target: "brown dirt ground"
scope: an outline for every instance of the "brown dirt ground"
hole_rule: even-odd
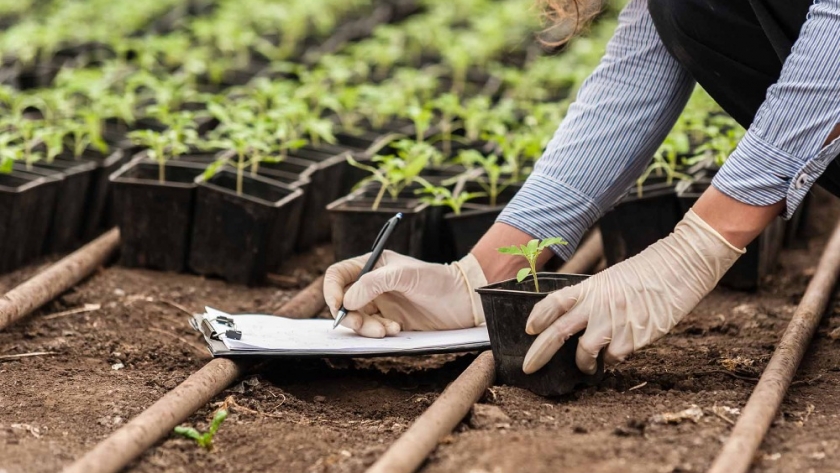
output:
[[[699,472],[708,467],[730,429],[728,421],[712,412],[714,407],[742,408],[794,309],[840,211],[840,202],[819,193],[803,248],[784,251],[778,270],[763,290],[754,294],[717,289],[671,335],[638,354],[610,374],[602,385],[556,399],[544,399],[514,387],[496,386],[480,402],[498,407],[506,416],[488,421],[477,416],[460,425],[428,460],[423,472]],[[84,453],[118,427],[157,400],[208,361],[200,339],[188,326],[185,313],[176,304],[196,312],[205,304],[233,312],[276,312],[295,289],[238,287],[194,276],[167,274],[112,266],[99,272],[40,311],[0,333],[0,355],[44,351],[57,354],[0,363],[0,473],[56,471]],[[469,363],[475,355],[269,363],[192,416],[187,423],[202,427],[224,399],[231,395],[237,404],[217,435],[215,451],[207,453],[184,439],[167,438],[128,468],[136,472],[359,472],[374,461]],[[840,372],[840,343],[827,335],[840,324],[840,306],[832,305],[756,462],[755,472],[840,471],[840,423],[838,419]],[[287,274],[300,281],[299,288],[324,269],[326,248],[291,262]],[[699,421],[665,425],[652,422],[653,415],[680,411],[696,404],[705,414]],[[0,278],[0,291],[4,291],[38,271],[34,266]],[[86,304],[101,304],[101,310],[52,318],[48,315]],[[723,413],[723,417],[733,420],[738,414]]]

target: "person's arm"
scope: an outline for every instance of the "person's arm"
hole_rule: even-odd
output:
[[[840,152],[840,144],[837,140],[840,116],[840,0],[821,0],[812,5],[798,38],[784,64],[778,81],[768,89],[767,96],[745,136],[713,181],[714,188],[735,200],[754,207],[781,205],[784,217],[789,218],[817,179]]]
[[[619,25],[599,66],[581,87],[577,98],[530,177],[494,225],[466,258],[449,266],[426,263],[392,254],[351,288],[366,257],[340,262],[330,267],[325,275],[324,292],[328,305],[334,316],[342,302],[350,312],[343,324],[366,336],[392,335],[400,330],[455,328],[484,322],[483,311],[474,288],[513,276],[522,265],[517,258],[501,258],[496,248],[526,242],[532,238],[563,237],[571,244],[552,248],[560,257],[568,259],[585,231],[628,190],[673,125],[691,93],[694,83],[690,76],[667,52],[659,39],[648,13],[646,0],[632,0],[619,17]]]
[[[520,267],[516,258],[500,258],[495,248],[513,244],[522,244],[533,238],[564,237],[570,244],[551,248],[564,260],[571,256],[584,233],[623,196],[641,173],[685,106],[695,83],[688,72],[667,52],[656,31],[648,12],[646,0],[632,0],[619,16],[619,25],[599,66],[583,84],[578,95],[528,180],[500,216],[496,225],[486,234],[472,251],[480,263],[490,282],[512,277]],[[552,256],[546,252],[541,264]]]
[[[840,151],[840,39],[840,0],[823,0],[814,4],[777,82],[771,87],[747,134],[716,176],[712,184],[671,235],[631,258],[574,287],[557,291],[538,304],[528,319],[527,332],[539,335],[526,356],[523,369],[530,373],[542,367],[573,334],[585,328],[577,347],[577,364],[584,372],[595,372],[597,355],[605,348],[606,364],[615,363],[666,334],[711,290],[748,244],[779,214],[789,217],[813,184]]]

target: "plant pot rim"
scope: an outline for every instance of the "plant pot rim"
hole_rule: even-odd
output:
[[[309,178],[311,181],[311,176],[317,171],[321,169],[317,162],[303,159],[292,156],[288,156],[282,159],[278,162],[274,163],[260,162],[261,167],[266,164],[279,164],[285,162],[298,165],[307,168],[299,173],[300,176]],[[218,153],[218,159],[226,158],[230,162],[235,159],[236,152],[233,150],[223,150]]]
[[[109,176],[109,180],[114,183],[142,186],[164,187],[186,189],[191,189],[196,187],[195,181],[191,182],[179,182],[167,181],[161,182],[157,179],[151,179],[128,177],[122,175],[133,169],[140,166],[153,166],[157,167],[159,163],[149,160],[133,160],[125,164],[115,171]],[[180,162],[167,162],[164,167],[175,168],[184,168],[198,171],[204,169],[204,166],[192,163]]]
[[[50,167],[55,166],[60,172],[66,176],[70,176],[86,172],[90,172],[98,167],[98,163],[94,161],[85,158],[78,160],[73,160],[55,159],[52,163],[44,161],[35,164],[36,167]],[[60,163],[67,163],[66,166]]]
[[[554,291],[542,292],[534,292],[522,290],[506,289],[500,289],[499,287],[512,282],[516,282],[516,278],[510,278],[505,280],[486,285],[475,289],[475,292],[482,294],[499,294],[518,297],[544,297]],[[538,272],[537,274],[538,278],[560,279],[570,277],[579,278],[577,277],[587,278],[591,277],[590,275],[570,273]]]
[[[488,213],[498,212],[504,209],[505,205],[499,205],[493,206],[481,204],[471,204],[465,203],[460,214],[456,215],[451,209],[444,215],[444,219],[449,220],[454,220],[481,215]]]
[[[19,175],[23,174],[28,177],[30,176],[34,179],[29,179],[28,182],[16,187],[11,187],[6,185],[0,184],[0,191],[7,193],[22,193],[36,187],[56,180],[55,178],[51,178],[47,176],[42,176],[15,170],[11,173],[5,174],[2,175],[15,176],[22,179],[26,178]]]
[[[396,208],[386,206],[388,202],[384,198],[377,211],[370,208],[340,208],[345,204],[356,199],[361,196],[363,189],[359,189],[334,201],[327,205],[327,210],[335,212],[381,213],[386,213],[401,212],[405,214],[411,214],[420,213],[427,209],[430,205],[417,199],[405,199],[409,202],[417,202],[412,207]]]
[[[197,186],[209,188],[222,193],[259,204],[271,207],[280,207],[302,196],[303,192],[300,188],[294,187],[283,183],[259,176],[252,176],[246,173],[242,179],[260,182],[264,184],[279,188],[289,193],[281,199],[276,201],[270,201],[249,195],[244,193],[240,195],[233,190],[215,184],[208,181],[202,173],[194,181]],[[223,173],[231,174],[235,177],[236,173],[233,169],[227,168],[221,168],[211,179]]]

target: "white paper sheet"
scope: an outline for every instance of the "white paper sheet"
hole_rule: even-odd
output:
[[[402,332],[396,336],[377,339],[362,337],[344,327],[332,328],[333,320],[313,319],[298,320],[269,315],[248,314],[232,315],[207,307],[205,314],[198,316],[212,327],[219,341],[213,341],[205,334],[213,354],[257,355],[320,356],[343,355],[347,356],[412,354],[479,350],[489,348],[489,336],[485,326],[458,330],[415,332]],[[241,335],[239,340],[228,338],[224,334],[229,327],[214,320],[219,314],[232,319]],[[227,350],[218,350],[218,342],[222,342]]]

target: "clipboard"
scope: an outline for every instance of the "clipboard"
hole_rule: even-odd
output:
[[[401,332],[397,335],[379,339],[362,337],[346,327],[332,328],[333,321],[328,319],[293,319],[271,315],[253,314],[231,315],[207,306],[204,314],[195,315],[190,321],[193,328],[202,333],[212,355],[223,357],[245,357],[249,356],[270,357],[360,357],[416,355],[486,350],[490,348],[489,337],[486,326],[444,331]]]

